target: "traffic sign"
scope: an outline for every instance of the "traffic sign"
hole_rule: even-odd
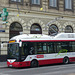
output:
[[[0,13],[0,17],[2,17],[2,20],[5,21],[7,20],[8,13],[6,8],[3,8],[3,10],[1,14]]]
[[[0,30],[0,32],[5,32],[5,30]]]

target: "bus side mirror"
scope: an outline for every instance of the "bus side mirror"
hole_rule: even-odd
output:
[[[22,45],[22,41],[20,39],[19,43],[19,47],[23,46]]]

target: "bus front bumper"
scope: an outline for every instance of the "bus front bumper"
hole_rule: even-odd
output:
[[[7,62],[7,66],[10,67],[18,67],[16,68],[22,67],[26,67],[30,66],[30,61],[25,61],[27,62],[12,62],[14,63]]]

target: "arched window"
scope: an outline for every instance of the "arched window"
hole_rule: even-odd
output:
[[[42,30],[39,24],[35,23],[31,26],[31,30],[30,33],[33,34],[42,34]]]
[[[49,35],[54,36],[58,34],[58,27],[54,24],[52,24],[49,28]]]
[[[73,28],[69,25],[65,27],[65,33],[73,33]]]
[[[23,29],[20,23],[16,22],[13,22],[10,26],[10,34],[9,38],[13,37],[14,36],[19,35],[21,31],[22,33]]]

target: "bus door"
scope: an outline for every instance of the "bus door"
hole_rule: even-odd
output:
[[[25,59],[29,54],[29,42],[24,42],[22,43],[21,56],[21,61],[25,60]]]
[[[35,53],[34,47],[34,43],[32,42],[30,42],[29,45],[29,55],[34,55]]]

